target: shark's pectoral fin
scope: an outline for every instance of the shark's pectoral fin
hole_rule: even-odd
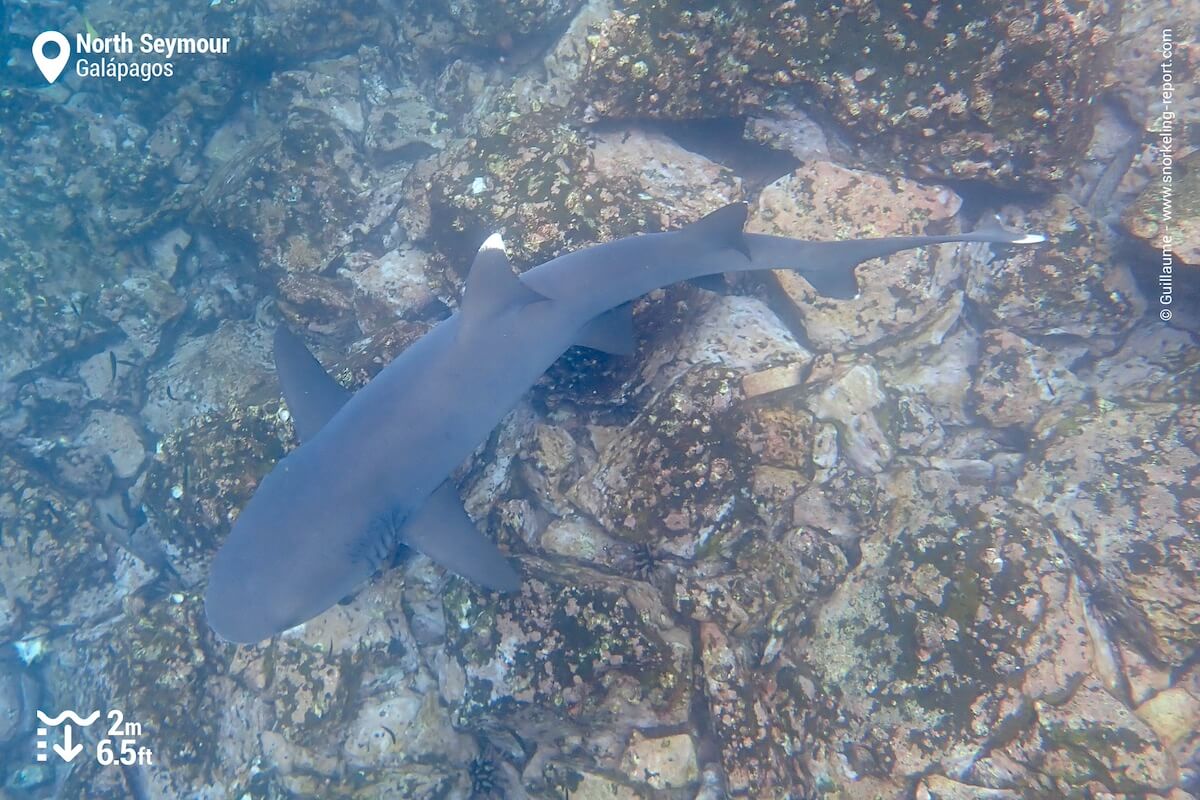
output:
[[[350,397],[351,393],[327,374],[299,337],[280,324],[276,329],[274,340],[274,353],[277,372],[289,410],[293,418],[297,433],[302,442],[311,439]]]
[[[400,538],[403,543],[423,553],[445,568],[473,582],[494,590],[506,592],[516,591],[520,585],[520,576],[498,548],[478,530],[464,509],[453,482],[447,479],[430,497],[419,511],[409,517],[400,530]]]
[[[523,282],[513,271],[504,250],[503,241],[497,234],[493,234],[480,247],[467,278],[461,310],[464,323],[489,318],[501,310],[547,299]]]
[[[636,349],[636,342],[633,324],[632,303],[625,303],[595,317],[581,329],[575,344],[615,355],[632,355]]]
[[[750,259],[751,253],[744,236],[744,228],[748,213],[748,206],[744,203],[739,202],[727,205],[684,227],[682,231],[710,242],[715,249],[729,248],[738,251]]]

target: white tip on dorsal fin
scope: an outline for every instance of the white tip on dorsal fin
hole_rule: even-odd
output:
[[[504,309],[547,299],[522,281],[513,270],[504,251],[502,238],[497,234],[493,234],[480,246],[467,278],[461,309],[465,323],[471,325],[487,319]]]
[[[1017,239],[1014,240],[1014,244],[1031,244],[1044,242],[1047,238],[1043,235],[1039,234],[1027,234]]]

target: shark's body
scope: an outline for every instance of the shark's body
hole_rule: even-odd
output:
[[[651,290],[680,281],[723,272],[779,268],[796,269],[826,295],[853,296],[853,267],[866,259],[940,242],[977,241],[1014,244],[1041,240],[996,229],[968,234],[817,243],[742,232],[746,207],[733,204],[679,231],[637,236],[567,254],[516,276],[492,239],[482,248],[469,274],[462,307],[401,354],[353,397],[328,377],[298,339],[281,329],[276,340],[276,358],[282,384],[302,442],[264,479],[214,560],[206,597],[207,619],[218,634],[234,642],[256,642],[314,617],[356,589],[388,559],[398,544],[409,545],[463,576],[496,590],[511,591],[520,585],[517,573],[491,542],[475,529],[447,478],[487,436],[545,370],[571,345],[584,344],[619,353],[633,350],[628,303]]]

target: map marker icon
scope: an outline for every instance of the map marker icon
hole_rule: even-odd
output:
[[[62,72],[70,58],[69,42],[64,35],[56,31],[45,31],[37,36],[32,47],[33,57],[38,67],[48,82],[53,84]],[[46,56],[45,50],[47,43],[55,43],[58,47],[58,55],[51,57]]]

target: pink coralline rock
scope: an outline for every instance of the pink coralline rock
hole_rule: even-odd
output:
[[[1200,406],[1098,401],[1092,405],[1071,409],[1042,421],[1038,446],[1016,486],[1015,498],[1046,515],[1064,538],[1074,544],[1092,575],[1103,581],[1117,602],[1112,610],[1137,643],[1160,660],[1175,664],[1186,663],[1200,645],[1200,589],[1195,578],[1200,571],[1200,544],[1194,534],[1200,524]]]
[[[1035,723],[1003,749],[1004,753],[1031,766],[1059,791],[1117,791],[1139,796],[1149,791],[1169,789],[1177,780],[1178,775],[1157,735],[1128,708],[1093,679],[1087,679],[1063,702],[1037,701],[1032,706]]]
[[[1050,406],[1070,406],[1082,396],[1083,388],[1058,353],[1043,348],[1009,331],[995,328],[984,333],[980,345],[980,360],[970,390],[975,412],[996,427],[1017,426],[1030,429]]]
[[[1020,249],[999,256],[988,246],[970,245],[963,249],[966,256],[967,295],[995,322],[1024,336],[1063,334],[1075,335],[1101,351],[1111,348],[1112,339],[1132,329],[1146,309],[1146,301],[1136,286],[1129,267],[1114,258],[1106,227],[1066,195],[1056,195],[1043,207],[1033,211],[1015,226],[1043,232],[1048,240],[1037,247]]]
[[[1196,347],[1196,337],[1188,332],[1159,323],[1138,325],[1125,339],[1120,349],[1079,372],[1081,379],[1103,396],[1154,402],[1186,402],[1200,397],[1200,347]]]
[[[1154,265],[1163,264],[1161,252],[1165,249],[1173,258],[1167,265],[1174,271],[1200,267],[1200,156],[1192,152],[1173,159],[1170,187],[1164,186],[1163,169],[1160,155],[1157,165],[1159,171],[1123,215],[1122,222],[1131,235],[1144,242],[1155,251]],[[1164,200],[1165,190],[1170,190],[1170,208]],[[1177,132],[1173,139],[1178,141],[1183,135]],[[1176,277],[1175,283],[1182,283],[1182,277]]]
[[[863,543],[864,559],[818,613],[812,635],[795,651],[785,646],[782,658],[793,654],[812,682],[805,692],[775,706],[776,715],[809,720],[805,734],[817,740],[810,748],[810,772],[854,797],[902,797],[906,781],[935,769],[954,778],[945,795],[933,791],[939,780],[924,784],[928,797],[1005,797],[1004,789],[1026,797],[1044,790],[1066,793],[1075,785],[1120,785],[1133,794],[1170,787],[1175,779],[1171,760],[1153,732],[1102,685],[1096,645],[1088,628],[1085,592],[1061,568],[1068,558],[1051,528],[1036,514],[986,490],[965,488],[951,476],[928,470],[915,475],[893,475],[886,488],[891,504],[886,527]]]
[[[701,217],[713,209],[742,198],[741,180],[732,171],[682,147],[667,136],[635,127],[598,132],[592,150],[594,168],[597,174],[611,179],[632,178],[646,196],[653,199],[660,210],[660,224],[666,230]]]

